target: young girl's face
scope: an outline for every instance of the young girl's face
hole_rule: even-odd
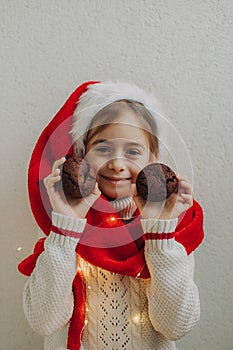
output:
[[[111,199],[121,198],[132,195],[132,183],[135,183],[137,175],[141,169],[151,161],[152,156],[149,147],[149,142],[145,132],[139,124],[138,119],[132,111],[126,111],[119,116],[114,122],[92,137],[91,136],[86,148],[86,159],[96,171],[98,185],[101,192],[107,197]],[[129,124],[123,124],[127,122]]]

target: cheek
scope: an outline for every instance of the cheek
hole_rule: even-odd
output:
[[[146,164],[144,166],[144,163],[143,162],[137,163],[133,166],[132,165],[130,170],[133,180],[133,182],[135,182],[137,177],[139,173],[142,169]]]
[[[94,162],[96,158],[93,150],[91,149],[86,148],[85,157],[84,155],[85,160],[89,162],[90,163]]]
[[[136,181],[137,176],[141,170],[145,167],[150,163],[151,163],[151,161],[149,157],[149,154],[147,158],[147,156],[143,157],[135,162],[134,164],[131,164],[131,172],[134,182]]]
[[[151,154],[147,153],[146,154],[137,160],[136,163],[137,171],[139,172],[141,170],[150,163],[150,155]]]

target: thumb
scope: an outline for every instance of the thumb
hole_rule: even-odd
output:
[[[133,199],[136,200],[137,200],[139,195],[138,194],[137,190],[136,185],[134,182],[131,186],[132,194]]]
[[[101,194],[101,191],[100,190],[97,181],[96,183],[93,191],[93,195],[94,193],[98,198]]]
[[[139,195],[137,191],[136,184],[132,184],[132,196],[134,201],[136,205],[139,209],[139,210],[143,208],[142,207],[146,204],[144,202]]]
[[[89,203],[90,206],[92,206],[97,199],[98,198],[100,197],[101,193],[101,192],[98,186],[98,183],[96,182],[95,186],[91,194],[85,198]]]

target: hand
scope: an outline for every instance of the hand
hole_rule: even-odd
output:
[[[61,171],[60,166],[66,161],[66,157],[62,157],[54,162],[51,173],[44,180],[44,184],[46,188],[51,205],[54,211],[63,215],[71,217],[81,218],[85,218],[87,213],[91,207],[100,195],[101,193],[98,187],[97,183],[92,193],[88,196],[84,198],[76,199],[69,199],[67,200],[63,192],[64,191],[59,191],[57,184],[61,179],[61,174],[60,176]]]
[[[133,185],[133,194],[134,200],[140,212],[143,219],[153,218],[166,220],[176,218],[183,212],[187,210],[191,206],[193,205],[192,187],[188,179],[185,175],[180,176],[176,175],[178,182],[178,193],[172,193],[167,200],[160,202],[151,202],[143,200],[138,194],[136,190],[136,184]]]

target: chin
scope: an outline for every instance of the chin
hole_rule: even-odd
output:
[[[98,185],[100,190],[106,198],[113,200],[124,198],[132,195],[132,188],[128,184],[125,186],[119,186],[119,187],[107,184],[106,183],[105,181],[101,181],[101,179],[99,179]]]
[[[124,198],[132,195],[132,192],[128,191],[129,192],[123,191],[125,192],[118,191],[120,192],[110,191],[104,191],[100,189],[103,194],[106,198],[110,200],[114,200]]]

